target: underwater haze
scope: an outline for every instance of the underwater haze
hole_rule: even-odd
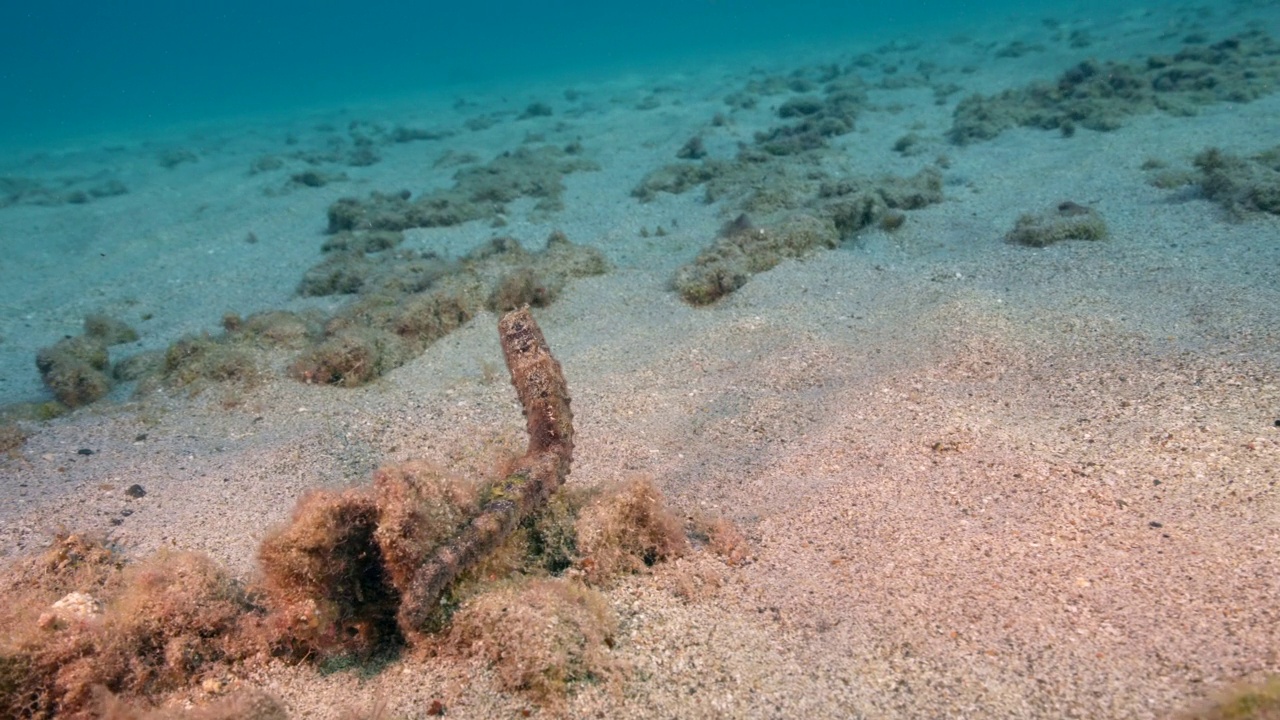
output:
[[[569,80],[718,60],[742,53],[779,52],[807,43],[858,41],[910,33],[945,31],[1013,13],[1025,15],[1055,10],[1027,2],[776,0],[660,0],[656,2],[346,2],[337,0],[257,2],[178,3],[150,0],[103,3],[80,0],[56,0],[40,3],[5,3],[0,13],[0,132],[7,147],[199,122],[464,88],[507,87],[525,80],[553,77]]]

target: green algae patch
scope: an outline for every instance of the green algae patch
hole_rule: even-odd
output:
[[[756,134],[755,144],[769,155],[786,156],[826,147],[831,139],[854,131],[856,119],[867,102],[864,84],[856,75],[849,74],[827,83],[821,96],[804,95],[792,98],[782,103],[777,112],[778,118],[789,121]]]
[[[958,146],[991,139],[1013,127],[1032,127],[1072,134],[1079,127],[1099,131],[1117,130],[1130,116],[1160,111],[1176,115],[1193,115],[1199,107],[1216,102],[1248,102],[1275,91],[1280,80],[1280,46],[1265,32],[1254,30],[1211,44],[1191,44],[1172,55],[1157,55],[1135,62],[1087,60],[1065,71],[1053,82],[1038,82],[992,95],[973,95],[957,104],[948,138]]]
[[[137,341],[138,333],[124,322],[102,313],[93,313],[84,318],[84,331],[78,335],[65,337],[53,345],[40,349],[36,357],[36,365],[44,383],[60,404],[66,408],[73,409],[99,400],[110,392],[114,375],[107,347]]]
[[[139,340],[139,335],[136,330],[123,321],[103,313],[93,313],[84,318],[84,334],[108,346],[133,342]]]
[[[708,159],[704,162],[673,164],[665,165],[647,174],[637,186],[631,191],[631,195],[642,202],[652,201],[661,193],[680,194],[730,172],[732,168],[728,163]]]
[[[244,347],[205,334],[182,338],[169,346],[165,352],[161,372],[169,386],[184,387],[195,385],[200,381],[229,382],[252,385],[258,382],[261,371],[252,353]]]

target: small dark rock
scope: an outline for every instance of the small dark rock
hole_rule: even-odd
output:
[[[139,484],[132,484],[125,491],[125,495],[131,498],[140,498],[146,495],[145,489]]]
[[[1160,528],[1164,526],[1161,522],[1152,520],[1148,523],[1149,527],[1154,528]]]
[[[121,511],[121,516],[127,517],[133,514],[133,510],[131,509],[126,508]]]
[[[88,456],[95,454],[93,450],[88,448],[81,448],[77,450],[77,455]]]

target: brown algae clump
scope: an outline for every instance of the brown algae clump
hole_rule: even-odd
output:
[[[411,462],[380,469],[374,475],[374,487],[379,516],[374,536],[386,565],[390,583],[401,592],[407,590],[417,567],[439,546],[454,535],[478,509],[479,494],[475,483],[443,472],[425,463]]]
[[[264,586],[274,612],[270,623],[285,654],[300,657],[313,653],[323,655],[351,654],[365,657],[390,639],[387,634],[395,632],[394,618],[398,597],[390,585],[373,535],[378,523],[378,508],[371,494],[360,489],[341,492],[314,491],[300,500],[291,523],[263,540],[258,556],[264,572]]]
[[[619,575],[633,573],[659,562],[683,555],[690,549],[681,521],[667,510],[661,494],[647,478],[634,478],[603,494],[581,511],[576,524],[577,548],[581,557],[578,564],[587,580],[595,584],[605,584]]]
[[[190,684],[212,667],[247,657],[254,645],[237,631],[249,607],[242,589],[206,557],[190,553],[163,552],[121,571],[121,561],[107,548],[75,536],[62,536],[34,571],[23,573],[21,581],[6,588],[7,600],[26,598],[22,607],[11,607],[3,615],[5,641],[0,644],[0,715],[5,717],[80,718],[98,717],[96,710],[103,691],[149,701]],[[75,588],[54,603],[44,605],[69,588]]]
[[[448,636],[448,644],[465,654],[482,656],[494,669],[501,689],[527,693],[540,702],[554,706],[564,697],[571,683],[587,681],[610,681],[619,678],[621,666],[611,653],[617,631],[617,620],[604,595],[580,583],[559,578],[535,579],[489,592],[469,600],[454,616]]]

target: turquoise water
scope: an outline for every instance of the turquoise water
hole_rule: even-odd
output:
[[[0,133],[8,147],[95,134],[156,129],[175,124],[465,88],[544,78],[595,78],[612,73],[717,60],[740,52],[768,52],[807,43],[860,42],[984,23],[1016,12],[1022,16],[1054,12],[1052,4],[948,2],[707,0],[607,3],[575,1],[470,3],[349,2],[327,1],[176,3],[166,0],[127,0],[109,3],[54,0],[42,3],[6,3],[0,13]],[[1098,12],[1111,14],[1120,3],[1098,4]]]

